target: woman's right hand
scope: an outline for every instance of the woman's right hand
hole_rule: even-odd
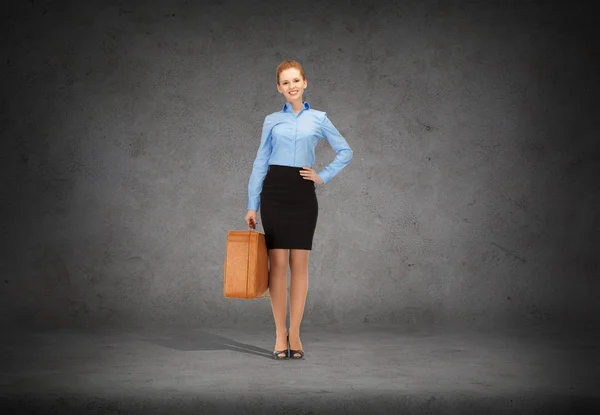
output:
[[[256,223],[257,225],[256,217],[256,213],[258,213],[254,210],[248,210],[248,212],[244,219],[250,228],[255,229],[256,229]]]

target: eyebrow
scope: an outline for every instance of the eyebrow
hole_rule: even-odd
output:
[[[299,76],[298,78],[294,78],[294,80],[296,80],[300,79]],[[285,79],[281,82],[283,82],[287,81],[287,79]]]

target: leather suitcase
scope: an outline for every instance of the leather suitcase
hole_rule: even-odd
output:
[[[228,231],[226,246],[226,254],[224,266],[224,297],[229,298],[253,299],[260,298],[270,298],[267,293],[269,282],[268,255],[266,246],[265,235],[251,228],[249,231]]]

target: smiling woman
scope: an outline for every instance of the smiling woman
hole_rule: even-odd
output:
[[[312,109],[308,102],[302,100],[303,93],[308,84],[301,65],[295,61],[284,61],[277,67],[277,89],[287,99],[281,111],[274,112],[266,116],[263,125],[260,144],[257,152],[248,186],[248,212],[245,219],[249,227],[256,228],[256,212],[260,207],[269,259],[269,291],[276,328],[275,360],[289,358],[300,359],[304,358],[299,332],[306,299],[308,284],[308,261],[318,216],[318,203],[314,184],[326,184],[351,161],[353,153],[345,139],[331,122],[324,111]],[[315,147],[323,136],[337,153],[335,160],[318,173],[312,169],[315,159]],[[287,303],[287,267],[291,270],[289,335],[286,334],[285,326]]]
[[[293,99],[288,100],[294,108],[294,112],[298,113],[301,106],[302,95],[307,86],[307,81],[304,72],[299,63],[297,66],[290,64],[291,61],[286,61],[279,65],[277,72],[277,86],[280,93],[286,94],[293,98]]]

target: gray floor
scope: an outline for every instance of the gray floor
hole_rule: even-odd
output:
[[[545,327],[487,331],[433,327],[418,329],[371,325],[316,327],[303,325],[301,335],[306,355],[303,361],[275,361],[271,357],[275,336],[271,327],[207,328],[81,329],[4,331],[1,349],[0,410],[34,413],[331,413],[576,413],[600,408],[600,362],[597,351],[599,332],[592,330],[573,332]]]

